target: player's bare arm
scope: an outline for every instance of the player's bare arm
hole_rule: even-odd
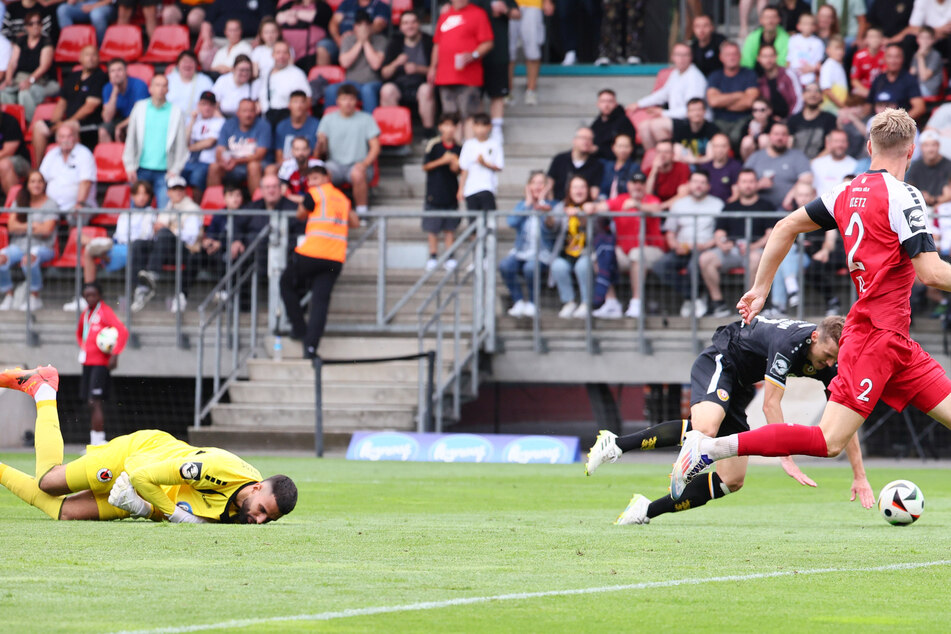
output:
[[[925,285],[945,291],[951,291],[951,265],[941,259],[935,251],[921,252],[912,259],[912,263],[915,269],[918,279]]]

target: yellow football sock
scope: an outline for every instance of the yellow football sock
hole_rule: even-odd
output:
[[[41,510],[53,519],[59,519],[61,507],[65,498],[61,496],[52,496],[40,490],[35,479],[30,477],[24,473],[7,465],[0,473],[0,483],[23,501]]]
[[[40,481],[44,475],[54,467],[63,463],[64,445],[60,428],[56,400],[38,401],[35,428],[36,482]]]
[[[98,508],[100,521],[128,518],[131,515],[128,512],[113,506],[108,501],[108,496],[95,496],[95,500]]]

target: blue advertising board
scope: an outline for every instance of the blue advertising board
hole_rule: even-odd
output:
[[[346,459],[375,461],[384,460],[432,462],[480,462],[534,464],[569,464],[578,461],[579,441],[577,437],[503,435],[414,433],[405,432],[356,432],[351,439]]]

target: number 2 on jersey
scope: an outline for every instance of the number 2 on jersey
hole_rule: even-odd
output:
[[[862,262],[854,260],[855,253],[859,247],[864,236],[864,227],[862,223],[861,217],[858,212],[854,212],[851,216],[844,235],[850,238],[857,229],[857,236],[853,245],[849,251],[847,257],[848,266],[850,273],[857,270],[863,271],[867,270]],[[865,289],[864,284],[864,280],[861,275],[857,275],[856,279],[858,283],[858,293],[863,293]]]

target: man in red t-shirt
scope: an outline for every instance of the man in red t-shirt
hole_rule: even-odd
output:
[[[493,47],[493,34],[487,14],[479,7],[470,4],[468,0],[451,0],[450,7],[440,17],[436,25],[431,62],[427,79],[439,88],[443,112],[459,114],[461,121],[465,121],[472,115],[483,111],[481,90],[483,85],[483,72],[482,59]]]
[[[644,173],[647,178],[646,183],[646,191],[658,197],[662,201],[664,209],[668,209],[680,186],[688,182],[691,172],[689,167],[686,163],[674,161],[672,141],[660,141],[655,147],[655,155],[651,166],[643,166]]]
[[[80,389],[80,397],[89,404],[90,416],[90,445],[102,445],[106,443],[104,424],[103,401],[109,397],[110,371],[116,369],[118,356],[123,350],[128,338],[128,330],[115,314],[111,308],[102,301],[102,290],[98,282],[86,282],[83,288],[82,295],[89,307],[81,314],[75,335],[80,348],[79,361],[83,368]],[[114,327],[118,332],[117,341],[109,353],[104,352],[98,347],[97,339],[100,332],[107,327]]]

